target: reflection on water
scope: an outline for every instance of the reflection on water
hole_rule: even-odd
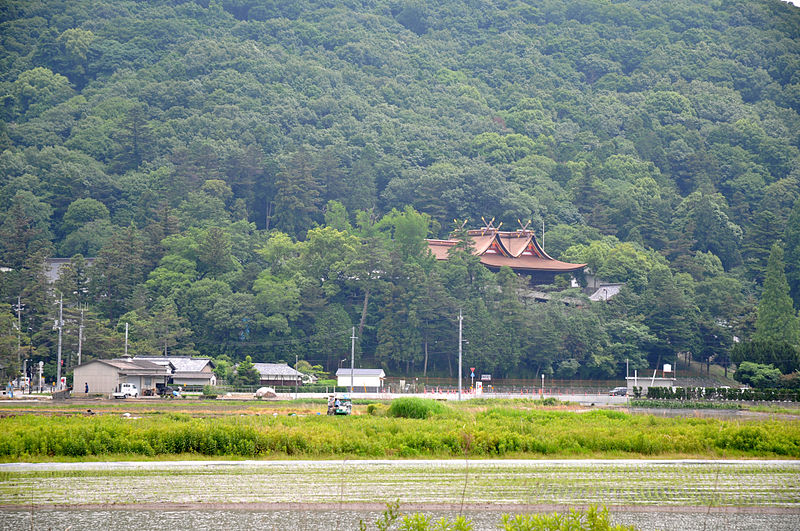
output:
[[[45,529],[74,531],[116,529],[190,529],[197,531],[228,529],[248,529],[294,531],[336,531],[358,529],[361,520],[368,524],[374,523],[381,515],[376,512],[341,511],[259,511],[237,510],[176,510],[164,511],[142,510],[39,510],[33,513],[21,510],[0,512],[0,529]],[[771,531],[794,531],[800,528],[800,514],[769,514],[635,513],[612,513],[614,523],[633,524],[643,530],[672,529],[692,530],[715,529],[738,530],[767,529]],[[473,523],[475,531],[498,529],[502,514],[495,511],[466,513]],[[425,512],[437,519],[446,516],[453,518],[452,514]]]

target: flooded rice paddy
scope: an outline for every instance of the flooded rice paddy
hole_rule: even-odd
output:
[[[800,461],[612,460],[432,460],[426,461],[232,461],[16,464],[0,464],[0,528],[117,529],[163,527],[206,529],[357,529],[359,521],[374,522],[387,502],[399,501],[403,513],[422,512],[440,517],[466,513],[477,529],[497,529],[503,512],[546,512],[591,504],[608,505],[615,522],[635,524],[643,529],[800,529]]]

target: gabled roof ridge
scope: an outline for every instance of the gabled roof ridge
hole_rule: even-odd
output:
[[[522,255],[531,240],[535,237],[532,232],[528,234],[528,231],[521,233],[518,231],[513,233],[507,232],[502,234],[498,233],[498,239],[508,251],[509,257],[517,258]],[[526,240],[517,252],[513,250],[503,242],[503,238],[510,240],[513,238],[523,238]]]

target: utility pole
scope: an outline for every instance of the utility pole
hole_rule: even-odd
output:
[[[61,390],[62,360],[62,341],[63,319],[63,294],[60,294],[59,305],[58,333],[57,360],[57,381],[56,385],[57,389]]]
[[[82,337],[84,325],[84,309],[85,308],[81,307],[81,316],[79,328],[78,346],[77,355],[77,364],[81,366],[82,348]]]
[[[125,337],[124,356],[127,357],[128,355],[128,335],[129,325],[126,321],[125,326]]]
[[[17,371],[21,360],[21,312],[22,308],[21,301],[21,296],[18,296],[18,299],[16,307],[17,314],[18,320],[17,326],[18,332],[18,339],[17,358],[18,356]]]
[[[463,318],[461,309],[460,309],[458,318],[459,322],[458,351],[458,400],[461,401],[462,397],[462,324]]]
[[[354,349],[356,336],[355,335],[355,327],[352,328],[351,343],[351,378],[350,395],[350,399],[353,400],[354,378]]]
[[[298,385],[299,373],[295,375],[295,399],[299,398],[298,397]],[[295,370],[297,373],[297,367],[299,362],[297,353],[296,356]]]

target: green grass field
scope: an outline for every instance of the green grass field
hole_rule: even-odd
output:
[[[100,414],[88,415],[72,406],[35,411],[17,410],[0,419],[0,461],[88,460],[181,458],[190,459],[199,457],[336,459],[341,458],[428,458],[564,457],[579,458],[661,457],[738,458],[745,457],[800,458],[800,420],[770,419],[746,421],[705,418],[665,418],[600,409],[588,411],[544,407],[533,401],[515,401],[496,405],[483,402],[451,405],[423,401],[400,407],[358,405],[359,414],[348,417],[330,417],[320,413],[324,408],[316,404],[256,404],[219,406],[198,401],[197,407],[178,409],[176,404],[133,408],[130,417],[123,416],[120,409],[97,409]],[[393,408],[402,412],[393,417]]]

